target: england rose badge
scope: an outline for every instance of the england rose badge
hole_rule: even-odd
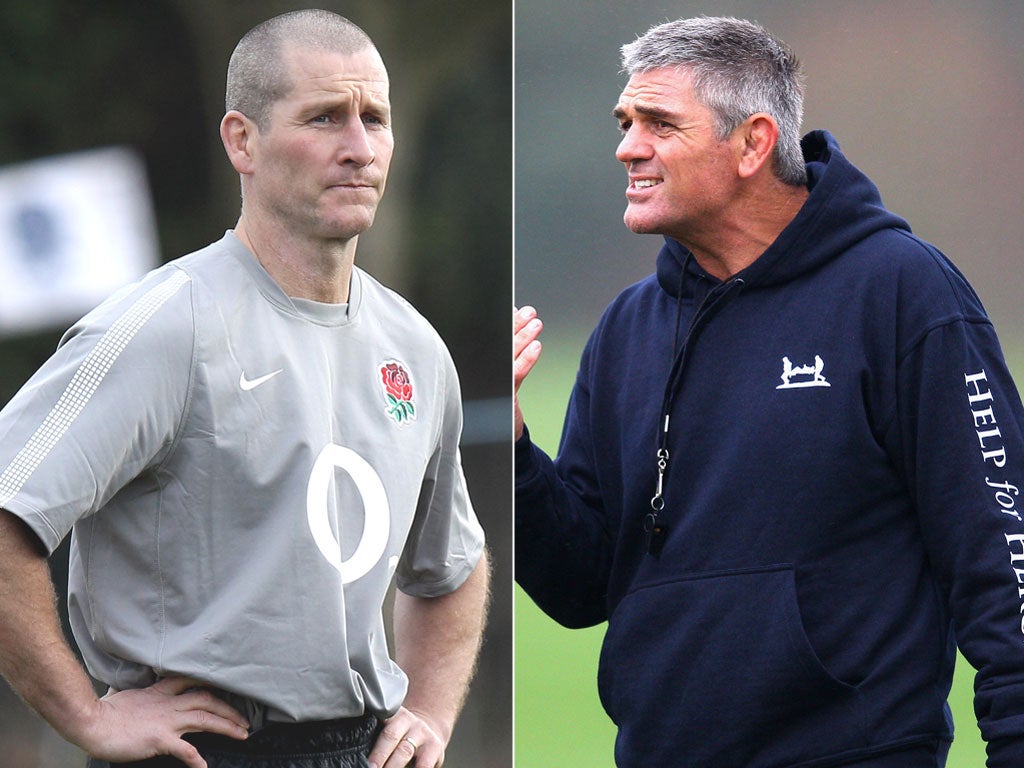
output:
[[[385,410],[400,425],[415,420],[415,409],[413,399],[413,388],[411,378],[407,370],[400,362],[391,360],[383,363],[380,368],[381,382],[386,402]]]

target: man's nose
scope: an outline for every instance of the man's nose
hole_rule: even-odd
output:
[[[652,149],[648,138],[639,126],[633,123],[624,133],[615,153],[616,158],[621,162],[628,164],[634,161],[648,159],[652,156]]]
[[[346,122],[338,157],[339,164],[350,162],[361,167],[371,164],[375,158],[375,153],[370,141],[365,123],[360,117],[356,116]]]

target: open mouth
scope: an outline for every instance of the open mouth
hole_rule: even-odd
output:
[[[630,186],[634,189],[644,189],[659,185],[664,181],[661,179],[636,179],[631,182]]]

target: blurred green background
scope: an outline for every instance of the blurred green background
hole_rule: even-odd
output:
[[[626,176],[613,155],[619,136],[610,112],[626,80],[619,72],[618,48],[657,23],[686,16],[731,15],[760,21],[794,48],[808,75],[804,130],[826,128],[835,134],[848,157],[877,183],[889,208],[908,219],[916,232],[942,249],[966,274],[988,308],[1019,383],[1024,383],[1024,271],[1021,260],[1024,154],[1004,150],[1024,140],[1024,4],[1017,0],[981,0],[969,4],[952,0],[699,0],[612,2],[605,0],[516,0],[515,75],[515,304],[534,304],[545,322],[543,358],[519,394],[533,438],[552,454],[556,451],[565,409],[583,342],[606,305],[626,286],[652,272],[660,238],[631,235],[621,224]],[[515,601],[515,735],[517,768],[572,766],[611,767],[614,729],[596,698],[596,669],[603,627],[571,632],[549,621],[517,587]],[[946,768],[979,768],[986,759],[972,710],[972,670],[961,658],[951,698],[958,733]]]

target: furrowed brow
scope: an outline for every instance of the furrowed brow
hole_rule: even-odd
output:
[[[654,120],[665,120],[669,121],[678,120],[678,116],[669,110],[651,105],[633,103],[628,111],[624,106],[616,106],[612,112],[612,116],[619,121],[628,120],[631,112],[646,118]]]
[[[390,116],[391,111],[389,102],[385,100],[371,98],[366,101],[364,105],[364,111],[373,112],[386,117]]]
[[[676,116],[670,111],[656,106],[641,104],[634,104],[633,108],[635,112],[648,118],[656,120],[671,120]]]

